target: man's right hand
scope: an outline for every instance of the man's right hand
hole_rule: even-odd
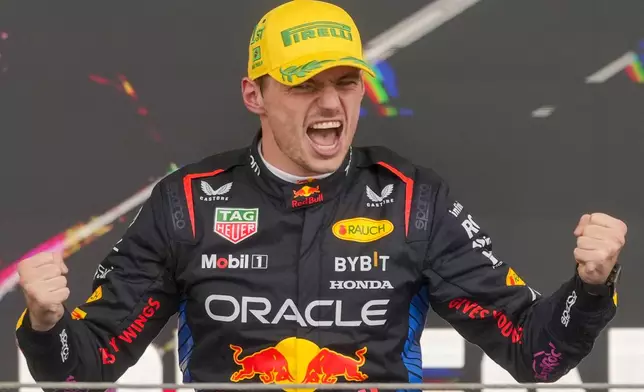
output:
[[[18,272],[20,279],[19,283],[25,295],[31,326],[35,331],[49,331],[61,319],[65,311],[63,304],[68,298],[70,294],[65,275],[68,271],[61,254],[45,252],[20,261],[18,268]]]

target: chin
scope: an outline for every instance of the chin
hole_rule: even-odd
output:
[[[332,157],[313,157],[309,156],[306,163],[309,169],[310,170],[318,174],[324,174],[336,171],[341,167],[344,161],[345,156],[349,149],[341,151],[336,155]]]

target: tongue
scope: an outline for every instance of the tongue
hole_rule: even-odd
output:
[[[311,140],[316,144],[323,146],[331,146],[336,143],[337,138],[336,129],[309,129],[308,134]]]

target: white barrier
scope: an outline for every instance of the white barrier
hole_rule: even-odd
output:
[[[610,392],[619,392],[622,384],[631,386],[627,389],[635,389],[639,392],[644,392],[644,388],[634,388],[635,384],[644,384],[644,373],[641,369],[644,362],[644,328],[608,328],[608,347],[607,370]],[[465,364],[465,340],[452,328],[426,328],[421,336],[421,344],[423,351],[422,359],[424,368],[461,369]],[[137,363],[131,368],[117,381],[118,385],[162,384],[164,371],[163,356],[170,352],[173,352],[175,367],[174,372],[176,384],[182,384],[182,376],[176,355],[177,336],[175,330],[174,343],[165,348],[151,345]],[[513,392],[527,392],[527,386],[515,382],[511,375],[484,354],[481,363],[481,383],[486,385],[499,384],[504,391]],[[574,369],[553,384],[538,384],[537,391],[548,389],[557,392],[569,391],[574,392],[583,392],[578,386],[576,390],[570,386],[584,383],[578,370]],[[31,384],[35,383],[28,369],[22,353],[18,352],[18,379],[20,384]],[[150,387],[128,388],[126,392],[151,391]],[[40,388],[21,387],[20,392],[42,392]],[[444,390],[447,384],[433,384],[432,390]],[[500,392],[495,388],[488,388],[484,392]],[[192,389],[182,388],[179,392],[188,392]],[[161,388],[151,390],[157,392],[163,392]],[[125,392],[122,387],[116,392]],[[509,388],[515,385],[519,388]],[[560,390],[555,388],[561,386]]]

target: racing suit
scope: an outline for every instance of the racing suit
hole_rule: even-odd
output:
[[[422,382],[420,338],[430,306],[468,341],[479,347],[520,382],[552,382],[563,376],[588,354],[601,331],[615,315],[617,303],[609,296],[594,296],[584,292],[580,278],[575,274],[550,296],[543,296],[528,286],[503,258],[492,252],[492,240],[467,209],[449,192],[447,183],[430,169],[418,167],[383,147],[352,148],[339,171],[324,179],[298,184],[288,183],[275,177],[258,158],[257,136],[250,147],[209,157],[164,177],[157,185],[120,241],[99,265],[90,299],[75,309],[69,309],[51,331],[37,332],[30,328],[29,315],[24,313],[15,334],[35,380],[115,381],[134,364],[171,316],[178,314],[178,351],[185,382],[335,383],[340,382]]]

